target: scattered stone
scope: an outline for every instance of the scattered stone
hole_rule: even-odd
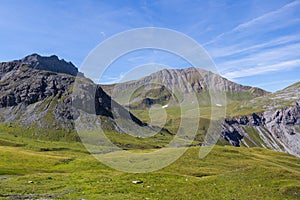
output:
[[[35,183],[32,181],[28,181],[28,183]]]
[[[144,182],[140,180],[136,180],[131,182],[134,184],[140,184]]]
[[[0,176],[0,180],[7,181],[5,180],[9,180],[12,179],[7,177],[1,176]]]
[[[151,188],[152,187],[148,185],[147,188]]]

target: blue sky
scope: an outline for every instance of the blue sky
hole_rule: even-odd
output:
[[[198,1],[173,0],[151,1],[132,1],[120,0],[100,1],[82,0],[66,1],[44,0],[28,1],[0,0],[0,61],[6,61],[21,58],[32,53],[38,53],[42,55],[50,55],[55,54],[64,59],[72,62],[79,67],[92,49],[101,42],[117,33],[134,28],[149,27],[159,27],[171,29],[181,32],[194,39],[205,48],[216,64],[218,70],[221,75],[238,83],[261,87],[270,91],[276,91],[300,80],[300,1],[282,0],[266,0],[238,1],[232,0],[222,1],[218,0]],[[131,68],[144,63],[161,63],[177,68],[189,67],[188,63],[164,52],[156,51],[146,51],[142,52],[135,52],[122,58],[113,64],[102,79],[102,82],[110,82],[117,81]]]

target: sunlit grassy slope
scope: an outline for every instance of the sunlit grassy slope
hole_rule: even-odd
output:
[[[244,101],[233,103],[229,103],[228,107],[227,105],[227,110],[228,116],[233,117],[235,116],[248,115],[255,112],[257,113],[262,112],[266,110],[272,110],[281,108],[289,106],[295,106],[295,102],[300,100],[300,82],[298,82],[288,87],[278,91],[274,93],[267,94],[267,95],[255,98],[248,101]]]
[[[55,199],[182,199],[300,199],[300,159],[290,155],[259,148],[239,148],[227,146],[216,146],[208,156],[203,159],[198,158],[199,147],[192,147],[179,159],[168,167],[152,173],[131,174],[117,171],[102,164],[86,151],[84,147],[78,142],[70,143],[60,142],[38,141],[26,138],[18,137],[2,132],[0,136],[0,198]],[[133,180],[142,180],[142,184],[132,184]]]

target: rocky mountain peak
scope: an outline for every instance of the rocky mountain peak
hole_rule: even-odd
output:
[[[193,68],[177,69],[164,69],[137,80],[119,83],[111,85],[102,85],[102,88],[112,96],[119,103],[127,107],[129,102],[125,102],[123,97],[132,92],[134,93],[130,100],[129,105],[134,104],[134,107],[144,107],[145,104],[160,103],[167,103],[172,94],[171,90],[183,91],[186,94],[194,93],[198,96],[202,103],[206,105],[211,103],[209,99],[210,99],[206,92],[213,88],[214,90],[228,93],[228,101],[234,101],[247,100],[270,93],[259,88],[237,84],[219,75],[207,70],[191,67]],[[153,94],[157,94],[154,97]]]
[[[40,70],[50,71],[52,72],[68,74],[74,76],[83,76],[82,72],[78,72],[78,70],[71,62],[67,62],[63,59],[59,59],[58,56],[54,55],[50,56],[42,56],[35,53],[34,53],[23,58],[23,59],[11,61],[12,62],[6,62],[0,63],[0,65],[2,73],[5,72],[11,71],[11,70],[19,68],[25,65],[32,68]],[[9,64],[10,67],[6,66]]]
[[[164,69],[160,71],[151,74],[141,79],[118,84],[123,90],[132,85],[140,84],[144,84],[150,81],[158,83],[162,83],[164,85],[168,86],[168,88],[188,88],[187,85],[191,85],[193,90],[197,92],[208,90],[211,87],[207,84],[213,84],[213,87],[218,89],[222,91],[230,92],[241,91],[245,91],[251,93],[255,96],[260,96],[270,93],[259,88],[248,86],[241,85],[233,82],[221,76],[210,71],[198,68],[190,67],[192,68],[178,69]]]
[[[17,127],[26,127],[35,132],[29,137],[46,138],[53,138],[56,140],[63,138],[70,137],[75,140],[79,140],[76,134],[77,127],[74,124],[74,120],[81,127],[86,128],[84,121],[80,121],[92,117],[99,122],[104,130],[115,131],[123,133],[128,133],[129,127],[135,127],[135,130],[142,132],[147,131],[153,133],[155,128],[141,121],[116,102],[108,95],[103,91],[101,87],[88,78],[82,77],[75,77],[78,70],[72,63],[61,60],[56,56],[43,57],[37,54],[32,54],[22,59],[9,62],[0,62],[0,123],[8,124],[13,124]],[[74,84],[77,79],[78,84]],[[121,123],[116,123],[118,119]]]
[[[41,56],[37,54],[33,54],[28,56],[20,60],[20,64],[23,65],[27,65],[35,69],[50,71],[59,73],[63,73],[75,76],[77,76],[78,72],[78,69],[71,63],[73,62],[67,62],[63,59],[59,59],[58,56],[54,55],[48,56]],[[81,72],[80,75],[82,76]]]

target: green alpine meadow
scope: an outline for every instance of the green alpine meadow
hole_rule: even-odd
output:
[[[0,7],[0,199],[7,200],[210,200],[300,200],[300,64],[300,0],[257,0],[238,1],[224,0],[192,1],[178,0],[74,1],[1,0]]]

